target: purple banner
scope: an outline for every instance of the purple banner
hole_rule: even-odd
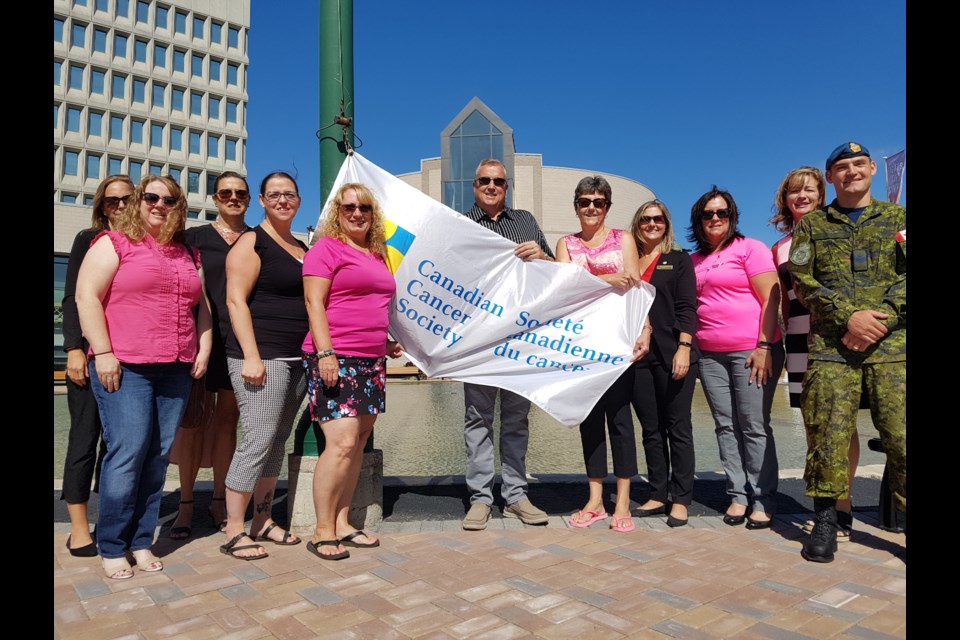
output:
[[[905,167],[905,149],[893,155],[885,158],[886,182],[887,201],[894,203],[898,203],[900,198],[902,187],[903,174]]]

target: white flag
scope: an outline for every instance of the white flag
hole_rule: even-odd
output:
[[[566,426],[576,426],[585,418],[601,395],[630,365],[633,345],[655,296],[655,289],[646,283],[623,294],[579,266],[539,260],[524,262],[513,255],[515,244],[408,185],[354,152],[343,164],[320,218],[324,215],[336,190],[345,182],[360,182],[371,188],[386,217],[388,262],[398,287],[390,306],[390,333],[402,343],[410,361],[431,377],[443,377],[507,389],[526,397]]]

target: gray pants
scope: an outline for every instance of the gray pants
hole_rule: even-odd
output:
[[[720,352],[703,351],[700,361],[700,379],[713,416],[721,461],[727,478],[727,492],[732,502],[746,506],[753,500],[753,510],[774,514],[779,471],[774,439],[770,424],[771,405],[784,363],[783,345],[779,342],[770,350],[773,361],[773,374],[762,387],[748,383],[750,371],[744,364],[752,351]]]
[[[470,495],[471,505],[478,502],[493,505],[493,488],[495,472],[493,419],[496,396],[500,392],[500,428],[501,494],[507,505],[526,497],[527,487],[525,460],[528,443],[528,417],[530,401],[510,391],[491,386],[464,383],[465,416],[464,423],[464,437],[467,461],[466,482]]]

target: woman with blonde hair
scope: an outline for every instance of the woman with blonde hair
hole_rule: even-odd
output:
[[[317,525],[307,550],[324,560],[341,560],[350,556],[346,547],[363,548],[378,547],[380,540],[349,524],[349,509],[362,463],[363,451],[378,415],[385,410],[385,356],[399,357],[403,347],[388,338],[388,307],[396,286],[385,260],[385,237],[383,216],[376,199],[365,185],[350,182],[338,188],[322,225],[319,238],[305,256],[303,268],[304,291],[311,329],[302,345],[311,417],[323,432],[326,444],[315,467],[313,491]]]

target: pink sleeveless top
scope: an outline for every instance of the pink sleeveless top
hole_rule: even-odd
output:
[[[621,249],[622,233],[621,229],[609,229],[606,237],[600,246],[591,249],[585,245],[580,237],[580,233],[563,236],[563,240],[567,249],[571,262],[584,268],[594,275],[614,274],[623,271],[623,258]]]

